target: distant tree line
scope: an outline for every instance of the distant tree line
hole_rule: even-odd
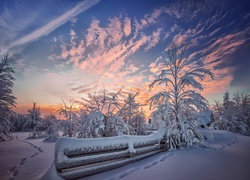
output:
[[[129,94],[127,98],[122,101],[117,99],[121,91],[121,90],[113,95],[107,94],[105,90],[102,95],[93,95],[89,94],[89,99],[83,101],[83,108],[79,109],[75,108],[73,102],[68,105],[63,101],[63,107],[57,110],[59,113],[64,116],[64,120],[58,120],[55,115],[51,114],[47,115],[43,118],[41,116],[40,109],[36,107],[36,103],[33,103],[33,107],[27,111],[27,114],[23,114],[13,113],[10,117],[10,122],[12,125],[11,132],[20,131],[26,131],[30,132],[29,138],[45,137],[51,135],[59,136],[59,132],[62,132],[61,136],[84,138],[105,137],[116,136],[124,134],[142,135],[146,135],[146,119],[144,111],[139,109],[142,105],[135,102],[135,97],[139,94]]]
[[[223,102],[216,101],[216,105],[213,108],[213,112],[214,121],[212,125],[214,128],[222,130],[226,130],[246,135],[250,135],[250,95],[243,93],[241,94],[237,92],[231,97],[228,91],[226,93],[225,91],[223,98]]]

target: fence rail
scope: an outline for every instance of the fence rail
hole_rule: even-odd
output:
[[[59,139],[56,144],[55,151],[55,166],[58,173],[62,178],[67,179],[74,179],[88,176],[120,167],[125,165],[148,157],[163,151],[164,149],[161,143],[165,133],[166,133],[166,128],[161,128],[156,132],[147,136],[131,136],[127,135],[115,137],[102,138],[84,139],[76,139],[64,137]]]

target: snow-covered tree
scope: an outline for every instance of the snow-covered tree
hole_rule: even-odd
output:
[[[10,121],[12,125],[11,131],[13,132],[20,131],[30,131],[27,129],[29,128],[25,126],[25,125],[28,120],[28,119],[27,115],[15,113],[16,112],[12,113],[11,118],[10,116]]]
[[[147,135],[146,119],[145,112],[145,110],[144,112],[142,108],[139,113],[134,117],[133,118],[130,125],[134,128],[137,135]]]
[[[52,114],[46,115],[45,114],[45,118],[44,116],[42,123],[43,121],[43,126],[45,129],[45,133],[48,135],[57,134],[58,132],[58,121],[55,115],[51,113]]]
[[[213,79],[213,74],[209,70],[204,68],[188,59],[184,58],[185,50],[187,49],[183,48],[179,50],[175,44],[172,44],[167,52],[168,57],[162,63],[160,68],[161,70],[160,74],[156,78],[150,85],[150,88],[152,88],[156,85],[164,85],[165,87],[162,91],[151,97],[150,102],[150,108],[157,108],[158,113],[165,122],[167,122],[168,132],[166,135],[166,145],[171,149],[175,149],[181,146],[190,146],[193,144],[204,145],[204,139],[202,135],[198,132],[193,122],[192,112],[208,110],[208,101],[196,90],[204,90],[201,83],[205,78],[208,74]]]
[[[46,138],[42,141],[49,142],[56,142],[59,137],[59,123],[55,115],[51,113],[52,114],[46,115],[45,116],[42,121],[42,127],[45,131],[44,135]]]
[[[9,119],[11,115],[13,112],[10,107],[15,107],[15,99],[16,99],[13,94],[12,90],[15,78],[13,77],[14,71],[12,67],[11,68],[11,64],[12,58],[8,55],[10,54],[7,54],[1,59],[0,64],[0,113],[0,140],[2,141],[12,139],[12,137],[10,131],[12,125],[11,124]]]
[[[124,121],[129,124],[132,123],[132,119],[137,115],[141,112],[140,111],[139,109],[142,105],[140,103],[136,103],[135,99],[136,97],[139,93],[138,92],[134,94],[128,94],[128,95],[127,99],[124,100],[124,104],[122,108],[120,109],[119,110],[118,115],[121,116]]]
[[[66,121],[61,123],[62,125],[63,130],[63,134],[64,136],[75,137],[77,133],[78,125],[77,112],[75,108],[74,107],[74,103],[70,102],[70,104],[68,105],[62,100],[64,107],[60,108],[58,111],[60,115],[64,115]]]
[[[223,103],[217,102],[214,108],[214,112],[215,120],[212,124],[213,127],[217,129],[226,130],[247,135],[250,135],[250,96],[247,94],[242,93],[244,94],[235,93],[232,99],[228,91],[224,93],[223,99]]]
[[[40,108],[38,108],[37,109],[36,104],[34,101],[32,109],[28,109],[28,113],[27,116],[28,118],[26,123],[25,126],[29,127],[31,130],[29,136],[31,138],[37,138],[39,136],[38,129],[40,125],[41,117]]]
[[[147,133],[146,130],[146,125],[145,127],[146,122],[145,118],[145,114],[142,110],[142,108],[140,111],[140,107],[144,105],[141,104],[136,102],[135,99],[137,95],[139,95],[138,91],[137,93],[128,95],[127,99],[124,100],[124,104],[122,108],[120,108],[117,114],[119,116],[123,119],[122,120],[134,128],[135,132],[139,135],[144,135]]]

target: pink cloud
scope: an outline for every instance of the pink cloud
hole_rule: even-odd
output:
[[[206,63],[204,64],[213,64],[213,67],[221,63],[226,57],[226,55],[229,55],[233,53],[238,49],[240,45],[242,45],[245,41],[244,39],[240,38],[242,36],[243,32],[239,32],[241,33],[229,34],[217,40],[207,48],[203,50],[202,49],[202,54],[208,53],[210,53],[206,55],[203,61]]]
[[[150,43],[148,45],[145,49],[145,51],[147,51],[152,48],[156,46],[158,43],[160,39],[161,30],[162,29],[158,28],[157,31],[154,31],[152,36],[151,39]]]
[[[65,44],[63,44],[60,46],[62,51],[61,56],[61,58],[66,59],[69,55],[69,53]]]
[[[231,67],[219,66],[222,64],[226,62],[229,56],[238,50],[238,49],[246,40],[243,38],[245,34],[243,30],[242,32],[235,33],[233,34],[229,34],[216,40],[216,41],[206,48],[200,51],[195,54],[189,55],[192,56],[196,56],[194,55],[199,54],[203,55],[202,61],[205,65],[205,67],[209,69],[213,72],[215,76],[213,81],[208,81],[204,82],[204,92],[202,93],[206,95],[217,92],[222,92],[226,91],[230,84],[230,83],[233,79],[233,73],[235,69],[235,67]]]
[[[118,17],[114,17],[109,19],[110,23],[108,24],[108,28],[106,30],[109,35],[112,35],[110,39],[109,38],[109,43],[112,44],[116,44],[120,42],[123,36],[122,22],[121,21]]]
[[[129,36],[131,32],[131,22],[130,18],[127,18],[127,16],[124,20],[124,29],[123,29],[125,36]]]
[[[185,43],[183,42],[187,39],[188,35],[186,34],[178,34],[174,36],[173,41],[178,47],[180,45]]]
[[[134,19],[134,23],[136,34],[135,32],[136,36],[138,32],[143,29],[147,28],[147,27],[156,23],[157,23],[157,19],[161,14],[166,13],[166,10],[163,6],[162,8],[156,9],[151,13],[149,14],[147,14],[143,17],[145,18],[139,19],[141,20]]]

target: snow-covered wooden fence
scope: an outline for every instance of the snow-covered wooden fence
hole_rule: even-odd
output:
[[[55,149],[55,166],[58,173],[62,178],[67,179],[74,179],[83,177],[91,175],[109,170],[123,166],[129,163],[137,161],[163,151],[163,147],[160,143],[166,131],[165,127],[161,127],[157,132],[147,136],[131,136],[127,135],[114,137],[102,138],[83,139],[61,138],[57,141]]]

